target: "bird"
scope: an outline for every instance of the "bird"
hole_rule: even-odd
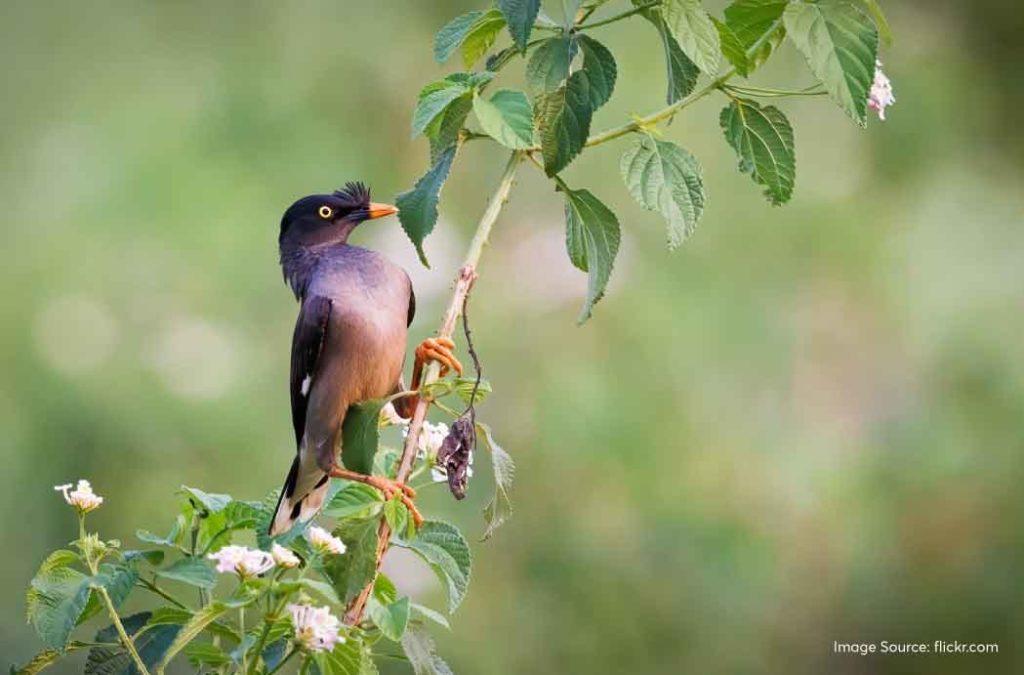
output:
[[[412,501],[416,491],[387,477],[361,474],[344,468],[338,461],[342,426],[350,405],[406,391],[403,376],[409,327],[415,315],[415,295],[407,272],[378,252],[347,243],[350,235],[359,224],[399,213],[396,206],[371,201],[370,191],[362,182],[351,182],[329,194],[315,194],[299,198],[285,211],[280,224],[279,244],[281,271],[300,306],[292,340],[289,390],[296,451],[268,529],[273,537],[311,519],[322,509],[331,477],[359,481],[380,490],[386,498],[400,497],[417,523],[423,520]],[[463,372],[450,338],[426,338],[415,350],[411,390],[418,390],[425,364],[433,360],[441,364],[441,373]],[[419,397],[413,394],[392,402],[401,417],[410,417]]]

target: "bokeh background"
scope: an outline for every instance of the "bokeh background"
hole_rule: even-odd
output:
[[[438,635],[441,652],[458,673],[1021,672],[1024,588],[1020,581],[1024,538],[1024,135],[1020,134],[1024,21],[1016,3],[1004,0],[892,2],[885,4],[898,40],[882,54],[898,100],[887,121],[860,131],[824,98],[780,101],[796,130],[798,173],[793,203],[771,209],[736,164],[717,127],[722,99],[707,98],[678,118],[665,134],[694,152],[704,164],[709,203],[698,232],[680,251],[667,253],[660,221],[631,202],[617,171],[625,141],[596,148],[566,170],[571,185],[589,187],[618,212],[625,238],[609,294],[584,328],[574,322],[586,281],[565,259],[560,199],[527,164],[485,256],[471,311],[479,351],[496,391],[481,412],[518,463],[515,518],[490,542],[474,545],[474,578],[451,634]],[[292,452],[286,383],[294,304],[276,266],[279,214],[296,197],[361,178],[385,201],[410,185],[426,166],[426,143],[409,139],[410,115],[418,87],[454,68],[431,61],[432,32],[474,2],[34,2],[11,0],[0,9],[2,263],[0,267],[0,549],[0,654],[5,662],[26,660],[39,646],[23,617],[23,590],[45,552],[74,537],[73,518],[51,486],[85,476],[108,501],[92,520],[105,536],[132,542],[135,527],[164,530],[182,483],[256,500],[282,481]],[[504,151],[476,142],[461,155],[443,196],[441,222],[426,244],[434,269],[422,270],[395,220],[365,225],[355,237],[409,268],[421,303],[412,338],[431,334],[470,231],[502,167]],[[597,130],[663,105],[661,51],[648,24],[634,20],[594,33],[617,54],[621,76],[614,100],[595,116]],[[859,657],[830,655],[831,642],[883,640],[999,642],[999,656]],[[480,460],[467,502],[456,503],[441,489],[426,492],[421,507],[478,535],[492,477]],[[754,82],[803,87],[813,80],[789,45]],[[440,595],[428,571],[398,558],[387,562],[403,587],[430,602]],[[79,672],[76,659],[56,672]],[[517,87],[515,65],[503,81]]]

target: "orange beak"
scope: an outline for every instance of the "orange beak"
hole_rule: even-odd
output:
[[[399,212],[398,208],[392,205],[383,203],[378,203],[370,202],[368,210],[368,219],[375,219],[395,214]]]

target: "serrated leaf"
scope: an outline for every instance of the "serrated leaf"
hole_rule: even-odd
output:
[[[668,247],[673,249],[680,245],[685,238],[693,232],[702,214],[705,201],[701,168],[697,160],[689,152],[670,142],[658,140],[647,134],[641,136],[623,155],[620,162],[620,168],[624,182],[634,199],[646,209],[660,213],[666,219]]]
[[[437,219],[440,192],[448,176],[456,151],[457,146],[453,145],[439,153],[432,166],[423,177],[419,179],[411,190],[399,194],[396,198],[396,204],[400,210],[399,217],[403,229],[412,241],[423,265],[429,267],[423,247],[423,242],[433,229]]]
[[[857,122],[863,127],[866,123],[867,102],[874,75],[878,46],[878,32],[873,22],[857,7],[844,0],[823,0],[813,3],[796,1],[789,4],[784,13],[784,20],[788,34],[805,58],[810,69],[822,83],[832,99]]]
[[[478,429],[483,432],[485,441],[491,455],[495,486],[495,494],[484,510],[486,527],[480,541],[488,540],[499,527],[512,517],[512,504],[510,496],[511,487],[514,480],[515,466],[511,456],[494,440],[492,430],[487,424],[477,423]]]
[[[511,36],[521,52],[525,52],[530,35],[540,7],[540,0],[498,0],[498,7],[506,19]]]
[[[699,68],[687,57],[665,24],[660,11],[656,9],[646,9],[641,12],[642,16],[650,22],[658,32],[662,44],[665,57],[667,87],[666,100],[668,104],[672,104],[684,98],[692,92],[700,74]],[[644,0],[632,0],[634,6],[640,6],[644,4]]]
[[[720,52],[719,34],[709,16],[702,6],[700,0],[666,0],[662,8],[662,14],[666,25],[687,57],[703,72],[709,75],[717,74]]]
[[[751,174],[756,183],[765,186],[765,195],[771,203],[777,205],[788,201],[792,193],[795,175],[795,152],[792,128],[783,113],[773,106],[762,106],[754,101],[743,99],[734,99],[732,103],[721,111],[720,120],[726,139],[737,153],[740,171]]]
[[[413,625],[408,627],[401,641],[402,647],[413,669],[414,675],[452,675],[451,669],[436,653],[434,642],[426,630],[418,626]]]
[[[739,49],[738,55],[732,50],[727,51],[725,42],[723,38],[723,51],[740,75],[746,77],[765,61],[781,41],[785,31],[782,19],[788,0],[737,0],[725,9],[725,20],[724,25],[735,40]]]
[[[537,94],[556,91],[569,76],[570,66],[577,51],[577,45],[575,41],[567,37],[561,36],[547,39],[533,50],[527,64],[525,73],[528,89]]]
[[[439,63],[445,62],[463,43],[477,22],[486,12],[482,10],[473,10],[453,19],[435,34],[434,43],[434,58]]]
[[[52,649],[46,649],[40,652],[27,663],[19,668],[12,665],[10,668],[10,675],[36,675],[52,665],[69,653],[86,648],[88,646],[80,642],[71,641],[63,652]]]
[[[344,642],[339,642],[331,652],[319,652],[314,655],[314,663],[322,675],[370,675],[377,672],[368,652],[363,646],[361,642],[350,635]]]
[[[484,132],[506,147],[513,149],[530,148],[533,144],[533,110],[525,94],[515,90],[499,90],[488,100],[478,94],[474,95],[473,104],[474,112]]]
[[[146,668],[152,669],[160,660],[180,630],[180,626],[172,625],[163,625],[153,628],[149,627],[150,612],[142,612],[122,619],[126,633],[133,638],[133,643]],[[117,647],[95,647],[90,650],[85,666],[85,675],[139,675],[130,655],[119,646]],[[96,642],[119,642],[115,626],[111,625],[96,633]],[[142,630],[143,626],[147,626],[146,630]]]
[[[583,57],[582,69],[587,73],[588,90],[592,110],[596,110],[605,104],[611,97],[617,77],[617,65],[611,52],[602,43],[582,33],[577,38]]]
[[[185,557],[177,561],[168,567],[157,571],[156,576],[177,581],[205,589],[211,589],[217,584],[213,568],[202,558],[192,557]]]
[[[436,162],[442,152],[456,145],[460,133],[473,106],[474,91],[470,90],[455,100],[426,128],[425,132],[430,142],[430,159],[432,164]]]
[[[198,610],[186,625],[180,627],[173,641],[160,659],[158,668],[159,672],[185,647],[197,637],[211,624],[229,610],[228,606],[219,602],[214,602]]]
[[[180,489],[181,493],[185,495],[192,501],[194,505],[202,507],[209,513],[217,513],[223,510],[231,503],[232,499],[229,495],[223,494],[207,493],[197,488],[182,485]]]
[[[863,8],[865,12],[869,14],[874,21],[881,37],[887,45],[891,45],[893,38],[890,26],[884,13],[877,0],[855,0],[859,6]]]
[[[26,598],[28,619],[46,647],[63,652],[67,644],[72,630],[85,610],[90,596],[89,576],[69,566],[79,562],[78,554],[67,550],[57,550],[47,557],[30,583]]]
[[[165,557],[165,552],[158,550],[125,550],[122,554],[126,563],[135,564],[139,561],[144,561],[152,566],[157,566],[161,564]]]
[[[372,487],[359,483],[353,483],[348,484],[333,497],[323,509],[323,514],[329,517],[339,519],[360,515],[369,515],[369,511],[382,503],[380,492]]]
[[[404,597],[390,604],[385,604],[373,596],[369,601],[367,607],[370,618],[387,638],[394,641],[400,641],[407,627],[410,614],[410,601],[408,597]]]
[[[198,667],[204,665],[216,667],[227,664],[232,663],[232,658],[227,654],[218,646],[211,643],[191,643],[183,652],[193,667]]]
[[[468,405],[472,402],[478,404],[485,400],[492,392],[492,386],[487,379],[482,378],[477,387],[475,378],[471,378],[457,377],[453,383],[453,389],[462,401]],[[471,401],[474,389],[476,389],[475,400]]]
[[[538,101],[536,113],[545,170],[549,176],[556,174],[564,168],[577,156],[584,146],[589,133],[592,116],[588,77],[584,71],[580,70],[571,75],[564,86],[542,97]]]
[[[465,596],[471,573],[471,553],[465,539],[455,526],[445,522],[427,520],[420,528],[415,538],[405,542],[396,542],[400,545],[416,552],[430,565],[448,591],[449,612],[454,612]]]
[[[620,228],[616,216],[587,189],[565,191],[566,196],[567,250],[571,261],[578,269],[588,272],[588,286],[587,295],[577,322],[584,323],[591,315],[593,306],[602,298],[613,267],[620,243]]]
[[[324,563],[324,573],[342,600],[347,603],[361,591],[363,587],[373,579],[376,572],[377,563],[376,556],[377,538],[379,523],[377,518],[362,520],[346,520],[341,522],[334,531],[335,535],[341,538],[346,546],[345,555],[329,556]]]
[[[378,422],[381,410],[388,400],[384,398],[378,398],[350,405],[345,415],[342,430],[342,460],[346,468],[365,475],[371,474],[373,469],[373,460],[378,448],[380,435]]]
[[[430,124],[454,101],[466,93],[468,89],[461,85],[452,85],[430,91],[419,99],[413,114],[412,125],[412,137],[414,138],[425,131]]]
[[[462,45],[461,52],[463,64],[467,69],[472,67],[493,45],[499,33],[506,25],[504,17],[496,10],[492,9],[483,14],[471,28]]]
[[[392,532],[400,535],[405,530],[407,522],[408,514],[407,510],[400,498],[396,495],[395,497],[385,502],[383,506],[383,514],[388,525]]]

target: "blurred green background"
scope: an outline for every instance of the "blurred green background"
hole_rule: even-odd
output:
[[[618,213],[625,236],[609,294],[582,329],[574,321],[586,281],[565,259],[561,200],[527,164],[485,256],[471,311],[479,351],[496,392],[481,411],[518,464],[515,519],[490,542],[474,545],[474,578],[451,634],[438,635],[441,652],[458,673],[1022,672],[1024,445],[1024,147],[1016,120],[1024,97],[1024,21],[1017,2],[885,2],[898,41],[882,55],[898,99],[887,120],[860,131],[824,98],[780,101],[797,131],[797,188],[791,205],[771,209],[736,163],[717,126],[722,98],[709,97],[680,116],[665,133],[703,161],[709,204],[698,232],[679,252],[665,252],[660,220],[631,202],[617,171],[626,140],[596,148],[565,172],[570,185],[590,188]],[[408,139],[410,115],[418,87],[454,68],[431,61],[432,32],[473,2],[109,2],[6,2],[0,10],[4,103],[0,112],[0,190],[5,222],[0,284],[0,449],[5,485],[0,494],[0,652],[5,662],[26,660],[39,646],[23,617],[23,590],[45,552],[74,537],[73,517],[51,486],[87,476],[107,502],[90,520],[105,535],[133,544],[135,527],[165,530],[181,483],[255,500],[281,483],[293,453],[286,386],[294,303],[276,265],[279,214],[296,197],[364,179],[382,201],[407,188],[426,167],[426,143]],[[421,302],[411,341],[432,333],[469,232],[501,170],[504,151],[475,142],[463,153],[443,195],[441,222],[426,244],[434,269],[421,269],[396,220],[367,224],[355,236],[409,268]],[[593,121],[598,130],[663,105],[662,54],[650,26],[634,19],[593,34],[614,50],[621,70],[616,95]],[[831,656],[831,642],[884,640],[999,642],[999,656]],[[487,462],[479,461],[466,503],[428,489],[420,507],[479,535],[491,481]],[[813,80],[789,45],[755,83],[804,87]],[[402,587],[429,601],[440,594],[428,571],[398,556],[387,563]],[[503,83],[517,87],[521,66],[512,65]],[[56,672],[79,672],[74,659]]]

